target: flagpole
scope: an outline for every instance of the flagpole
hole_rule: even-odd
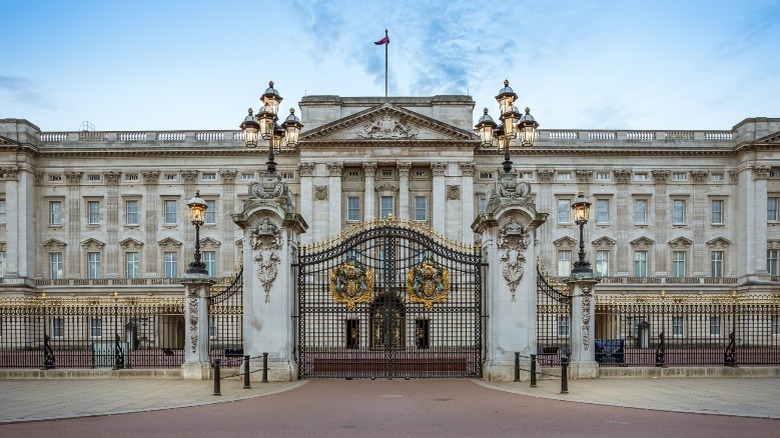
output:
[[[388,50],[389,42],[383,45],[385,45],[385,97],[389,96],[388,95]],[[389,40],[388,32],[387,28],[385,31],[386,36],[384,37]]]

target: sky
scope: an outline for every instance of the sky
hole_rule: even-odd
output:
[[[260,96],[272,79],[283,98],[282,111],[295,106],[305,95],[384,96],[385,49],[374,44],[389,29],[389,96],[471,95],[475,101],[475,123],[485,106],[496,119],[499,108],[494,98],[507,78],[518,96],[517,107],[528,106],[542,129],[678,129],[727,130],[747,117],[780,117],[780,0],[654,0],[443,1],[435,0],[246,0],[72,1],[0,0],[2,55],[0,59],[0,118],[27,119],[46,132],[78,131],[86,120],[98,131],[236,130],[250,106],[257,109]]]

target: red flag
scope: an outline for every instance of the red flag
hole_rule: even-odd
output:
[[[378,41],[374,42],[375,45],[382,45],[389,44],[390,40],[389,41],[389,36],[385,36],[385,37],[381,39]]]

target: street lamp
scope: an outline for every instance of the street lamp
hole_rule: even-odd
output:
[[[258,144],[258,136],[269,142],[268,151],[267,171],[271,174],[275,173],[276,165],[274,153],[281,152],[282,145],[292,148],[297,145],[300,132],[303,125],[294,113],[294,109],[290,108],[290,114],[280,126],[276,124],[278,117],[278,111],[282,98],[274,87],[272,80],[261,98],[263,105],[255,117],[252,108],[248,108],[248,114],[240,126],[244,134],[245,147],[256,148]]]
[[[592,271],[590,263],[585,260],[585,256],[583,230],[584,225],[588,222],[591,203],[587,199],[581,190],[571,207],[575,214],[575,222],[579,227],[580,232],[579,253],[579,260],[575,262],[572,270],[572,274],[591,275]]]
[[[501,125],[496,124],[488,114],[488,109],[484,108],[482,116],[475,127],[479,134],[482,146],[487,147],[497,145],[504,153],[503,169],[506,174],[512,171],[512,163],[510,157],[510,144],[512,139],[520,137],[521,145],[527,147],[532,146],[535,138],[535,131],[539,125],[530,113],[530,108],[525,107],[525,114],[521,115],[514,103],[517,96],[509,85],[509,80],[504,80],[504,86],[496,97],[499,104],[500,117]]]
[[[188,202],[189,214],[190,220],[195,227],[196,232],[195,241],[194,261],[190,263],[186,274],[208,274],[206,266],[201,260],[199,237],[199,228],[203,225],[205,217],[205,212],[208,207],[205,201],[200,196],[199,190],[196,190],[195,196]]]

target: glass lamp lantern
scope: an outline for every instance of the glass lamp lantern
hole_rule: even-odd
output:
[[[274,82],[270,80],[269,86],[264,93],[261,98],[264,105],[268,107],[270,111],[275,117],[278,113],[279,106],[283,99],[278,92],[274,87]]]
[[[532,146],[535,139],[536,130],[539,125],[530,113],[530,108],[526,107],[525,110],[525,114],[521,116],[517,125],[520,135],[522,146]]]
[[[297,145],[301,129],[302,129],[303,125],[300,120],[295,114],[294,108],[290,108],[290,114],[281,125],[284,131],[284,135],[286,139],[286,147],[294,147]]]
[[[488,109],[484,107],[483,112],[483,116],[479,120],[475,128],[479,134],[481,143],[483,147],[489,147],[494,145],[494,135],[497,125],[492,118],[488,113]]]
[[[199,190],[197,190],[195,196],[189,201],[187,205],[189,209],[189,217],[191,222],[197,227],[203,225],[205,218],[205,212],[208,207],[206,203],[199,195]]]
[[[244,142],[246,147],[251,148],[257,148],[257,140],[259,128],[259,123],[255,119],[252,108],[249,108],[247,117],[243,121],[240,126],[244,134]]]
[[[591,204],[584,195],[583,192],[579,192],[576,198],[574,203],[572,203],[571,207],[574,212],[575,216],[575,222],[578,224],[582,224],[587,223],[589,217],[589,213]]]
[[[505,79],[504,83],[504,87],[500,90],[498,95],[495,97],[499,104],[500,110],[500,114],[502,115],[510,111],[517,97],[513,90],[509,85],[509,81]]]

